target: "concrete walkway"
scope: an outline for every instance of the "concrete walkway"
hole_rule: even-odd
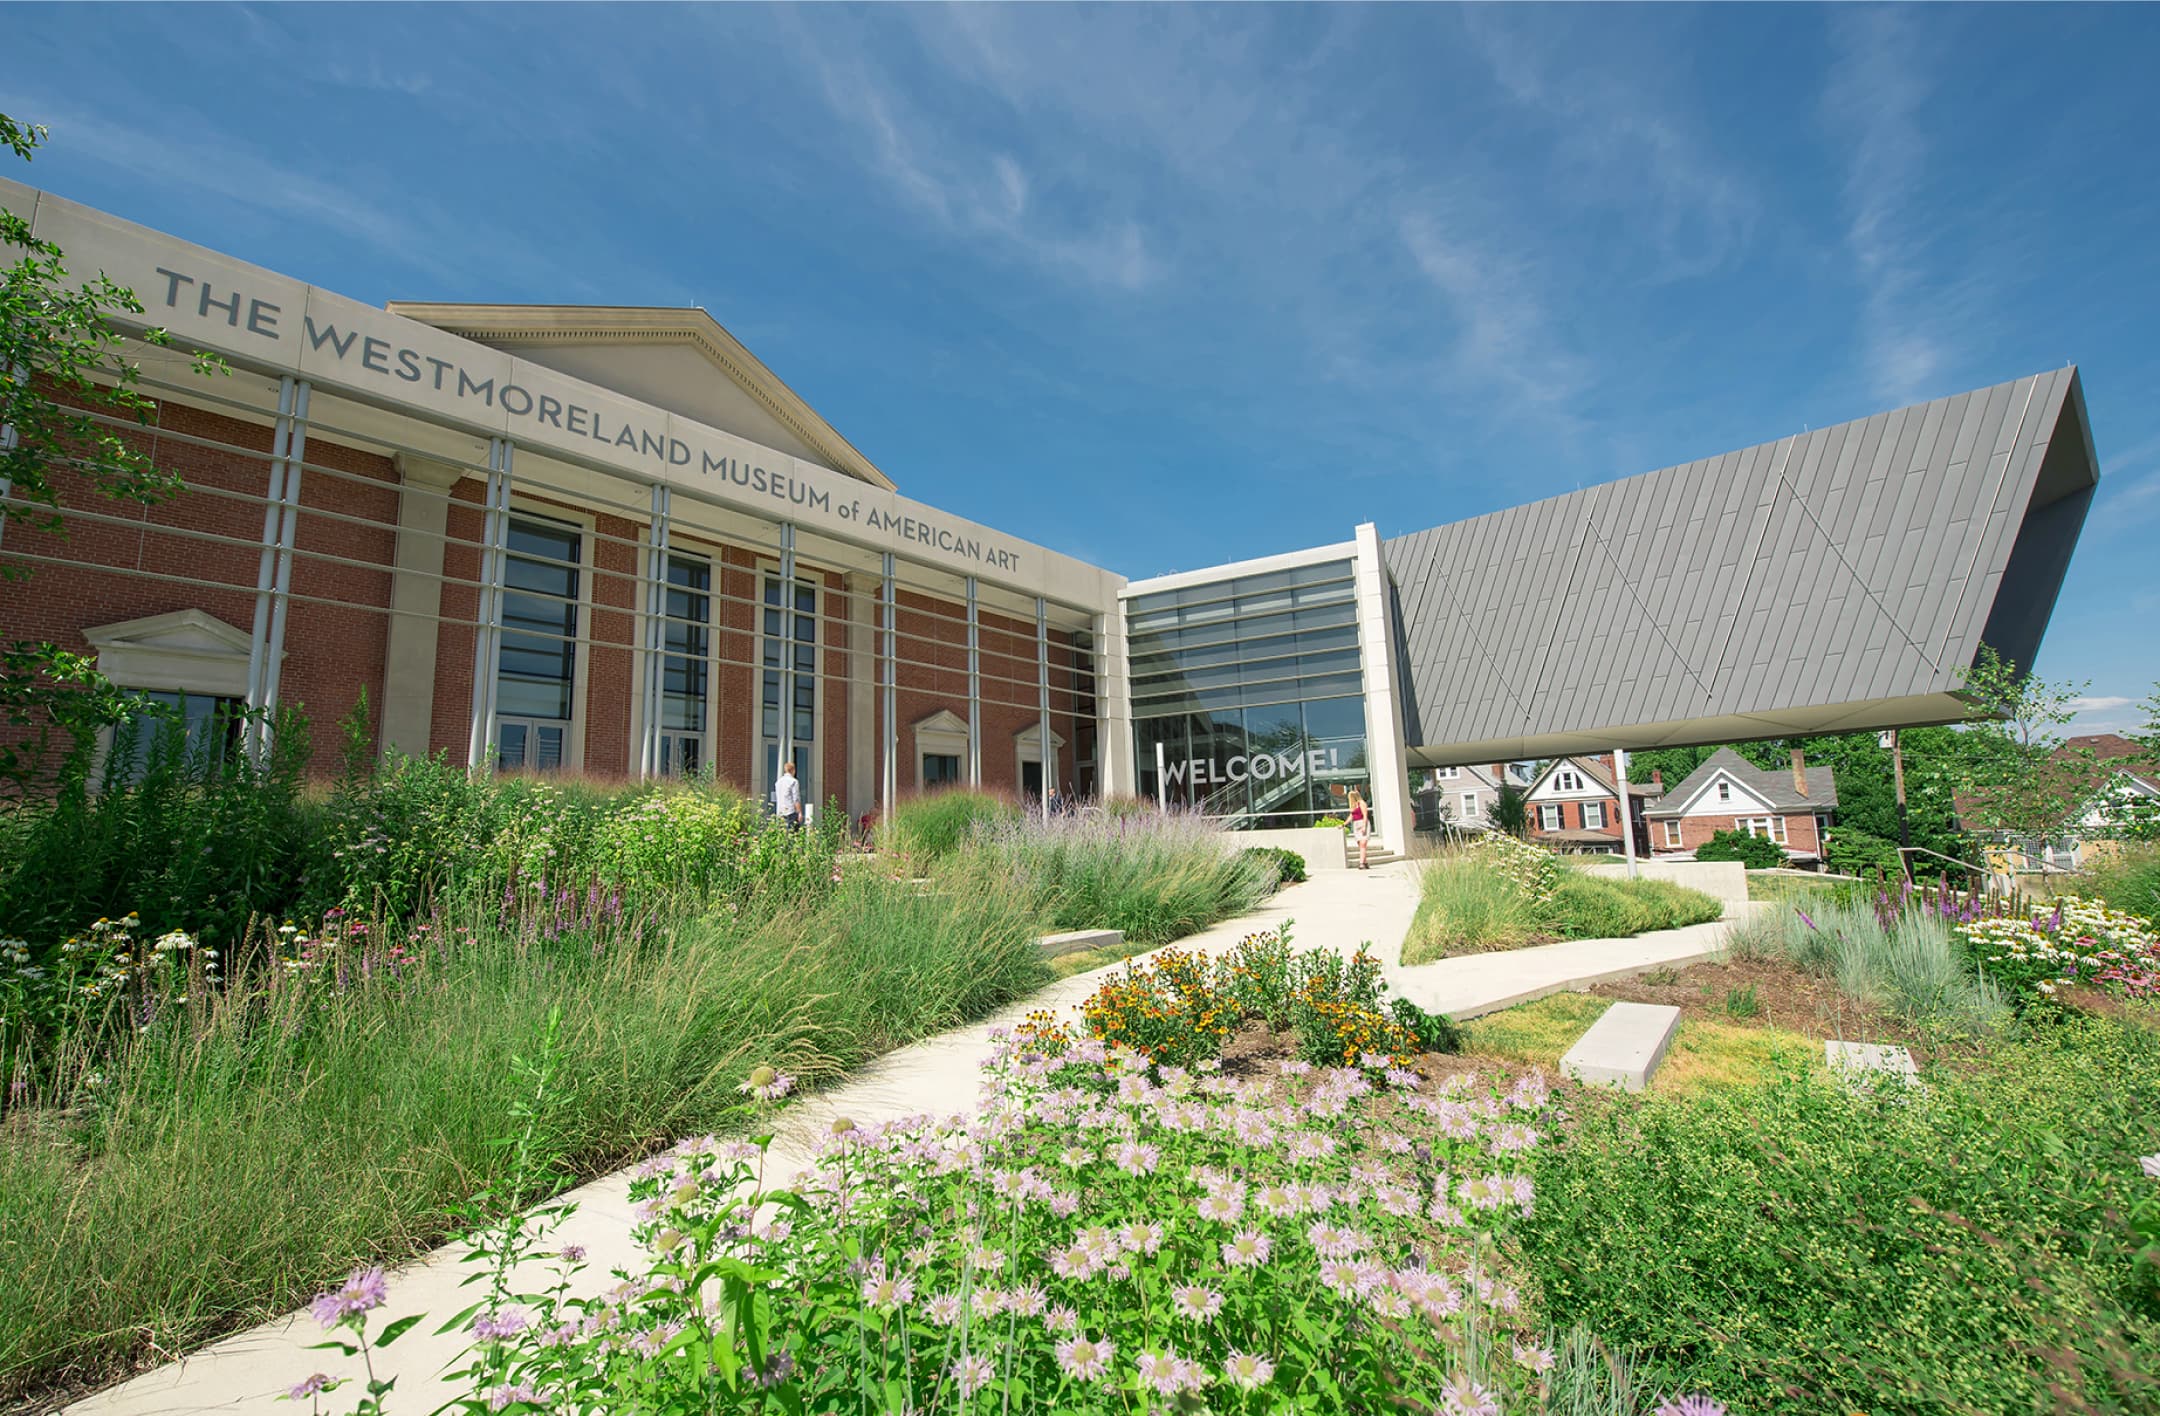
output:
[[[1367,943],[1383,962],[1391,988],[1427,1008],[1464,1018],[1588,983],[1700,959],[1713,952],[1725,926],[1716,923],[1622,940],[1578,942],[1401,967],[1399,953],[1417,904],[1416,865],[1398,861],[1366,872],[1328,870],[1280,891],[1262,909],[1178,942],[1185,950],[1220,954],[1248,934],[1294,920],[1293,945],[1349,954]],[[859,1069],[846,1082],[787,1107],[770,1156],[767,1178],[784,1183],[809,1163],[817,1140],[840,1115],[859,1121],[972,1109],[978,1098],[978,1072],[993,1027],[1010,1026],[1032,1009],[1074,1010],[1121,963],[1071,976],[985,1021],[898,1050]],[[297,1407],[276,1397],[315,1371],[360,1378],[359,1366],[336,1353],[307,1350],[324,1335],[304,1311],[273,1321],[67,1407],[86,1416],[142,1416],[210,1412],[289,1416]],[[440,1374],[455,1364],[465,1345],[460,1335],[436,1336],[432,1330],[478,1295],[457,1285],[467,1272],[454,1247],[445,1247],[392,1274],[384,1319],[429,1313],[376,1361],[377,1375],[397,1377],[392,1412],[427,1413],[459,1394]],[[613,1267],[642,1267],[643,1256],[632,1243],[628,1171],[589,1183],[568,1196],[579,1209],[551,1242],[583,1245],[588,1252],[587,1293],[609,1285]],[[337,1394],[352,1399],[361,1388],[357,1380]]]

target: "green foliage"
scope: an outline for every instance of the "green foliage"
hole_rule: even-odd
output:
[[[1904,873],[1896,842],[1853,828],[1840,825],[1832,827],[1827,848],[1827,863],[1834,872],[1859,876],[1873,876],[1895,881]]]
[[[1493,829],[1519,839],[1527,837],[1529,830],[1529,809],[1526,794],[1513,781],[1503,781],[1497,789],[1493,803],[1487,810],[1487,823]]]
[[[1273,864],[1280,884],[1305,882],[1309,878],[1305,858],[1296,851],[1280,847],[1251,847],[1242,852],[1247,857],[1264,858]]]
[[[1722,1006],[1727,1015],[1739,1021],[1760,1016],[1761,1006],[1756,986],[1752,983],[1727,990]]]
[[[1785,852],[1775,841],[1743,831],[1727,829],[1715,832],[1710,839],[1695,850],[1695,859],[1702,861],[1739,861],[1751,869],[1764,869],[1783,865],[1786,860]]]
[[[1865,1093],[1809,1067],[1756,1086],[1678,1097],[1582,1092],[1571,1134],[1539,1155],[1537,1209],[1520,1242],[1554,1322],[1583,1325],[1636,1354],[1646,1386],[1718,1391],[1736,1415],[1865,1411],[1877,1416],[1934,1416],[1940,1412],[2147,1411],[2160,1384],[2160,1293],[2128,1215],[2152,1187],[2136,1158],[2160,1148],[2150,1097],[2160,1093],[2160,1036],[2140,1027],[2082,1021],[2044,1030],[2004,1048],[1979,1070],[1931,1072],[1923,1088]]]
[[[1443,853],[1426,864],[1420,878],[1420,903],[1403,947],[1403,963],[1413,965],[1460,953],[1511,949],[1550,939],[1615,938],[1719,919],[1723,908],[1712,896],[1662,881],[1617,878],[1566,868],[1554,854],[1503,836],[1490,836],[1473,846]]]
[[[1464,1050],[1466,1039],[1462,1027],[1447,1015],[1429,1012],[1407,998],[1397,997],[1390,1002],[1388,1010],[1395,1024],[1413,1039],[1418,1050],[1433,1053],[1459,1053]]]
[[[904,800],[897,804],[884,827],[884,846],[921,866],[953,854],[981,829],[1016,822],[1023,814],[1013,802],[991,793],[956,789]]]
[[[574,1178],[603,1174],[648,1152],[656,1140],[743,1124],[752,1114],[735,1087],[757,1063],[773,1063],[809,1082],[826,1081],[881,1051],[976,1019],[1047,982],[1034,900],[1003,875],[955,861],[931,895],[868,871],[850,873],[822,900],[789,899],[657,927],[551,940],[543,928],[497,928],[489,911],[439,932],[466,942],[429,944],[430,931],[346,935],[350,960],[268,972],[253,988],[193,994],[111,1052],[63,1043],[48,1084],[23,1104],[0,1155],[0,1401],[34,1383],[106,1375],[293,1308],[358,1261],[412,1256],[444,1238],[448,1205],[508,1181],[513,1158],[495,1143],[503,1118],[530,1088],[508,1064],[561,1008],[552,1145]]]
[[[1968,829],[2037,838],[2061,834],[2092,805],[2097,762],[2091,750],[2066,748],[2061,730],[2077,715],[2076,700],[2089,685],[2053,685],[2028,675],[1984,645],[1967,675],[1963,691],[1971,704],[1971,717],[1950,770]]]
[[[2010,1019],[2001,992],[1976,970],[1940,913],[1916,908],[1890,911],[1888,921],[1868,902],[1828,900],[1759,912],[1732,928],[1727,945],[1737,957],[1782,959],[1810,973],[1832,979],[1847,995],[1898,1013],[1943,1039],[1995,1035]]]
[[[2154,920],[2160,920],[2160,845],[2134,845],[2097,856],[2086,868],[2081,886],[2085,894],[2104,900],[2113,907]]]

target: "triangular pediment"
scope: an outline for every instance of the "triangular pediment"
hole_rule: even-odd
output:
[[[240,697],[245,696],[251,640],[248,633],[202,610],[190,608],[84,629],[83,636],[97,652],[97,667],[106,677],[122,687]]]
[[[732,434],[833,469],[885,490],[895,484],[707,311],[697,307],[537,306],[393,301],[388,310]]]
[[[187,609],[84,629],[84,637],[94,647],[101,649],[116,647],[157,649],[164,652],[221,657],[236,655],[245,660],[250,648],[250,634],[199,609]]]
[[[913,728],[916,733],[956,733],[964,736],[969,729],[965,719],[948,709],[941,709],[914,723]]]

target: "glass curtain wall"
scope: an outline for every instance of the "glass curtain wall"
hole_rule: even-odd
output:
[[[792,614],[783,595],[783,583],[778,575],[766,574],[763,584],[761,727],[765,773],[763,788],[768,797],[778,776],[783,666],[793,663],[790,745],[804,801],[815,807],[820,801],[816,791],[817,741],[817,587],[809,580],[798,580],[792,591]]]
[[[551,771],[563,768],[568,730],[573,715],[582,536],[577,527],[532,517],[515,516],[510,520],[502,606],[503,629],[497,677],[497,714],[495,730],[499,769]]]
[[[1362,673],[1355,622],[1354,563],[1346,560],[1245,576],[1134,597],[1124,605],[1130,645],[1136,761],[1142,792],[1151,799],[1166,782],[1169,801],[1238,828],[1305,826],[1347,810],[1347,790],[1356,785],[1370,799]]]

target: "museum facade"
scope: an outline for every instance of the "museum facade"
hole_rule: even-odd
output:
[[[65,486],[63,538],[0,498],[0,560],[32,574],[0,585],[0,639],[44,639],[90,654],[117,684],[184,707],[197,734],[223,732],[221,706],[304,709],[308,752],[328,771],[344,719],[361,707],[382,746],[490,769],[637,777],[711,775],[764,796],[782,760],[795,762],[809,798],[863,816],[909,794],[966,784],[1023,796],[1141,793],[1239,827],[1291,827],[1339,813],[1353,786],[1375,801],[1382,839],[1404,844],[1412,776],[1429,767],[1593,750],[1940,721],[1959,716],[1958,678],[1984,641],[2023,663],[2038,646],[2098,475],[2075,369],[2048,373],[1384,541],[1365,523],[1337,544],[1138,582],[901,495],[892,481],[702,309],[359,303],[26,186],[0,181],[0,200],[81,272],[100,271],[135,292],[144,312],[114,317],[132,333],[163,329],[170,345],[130,344],[156,416],[111,427],[185,482],[180,493],[145,507]],[[219,355],[227,372],[197,373],[192,351]]]

